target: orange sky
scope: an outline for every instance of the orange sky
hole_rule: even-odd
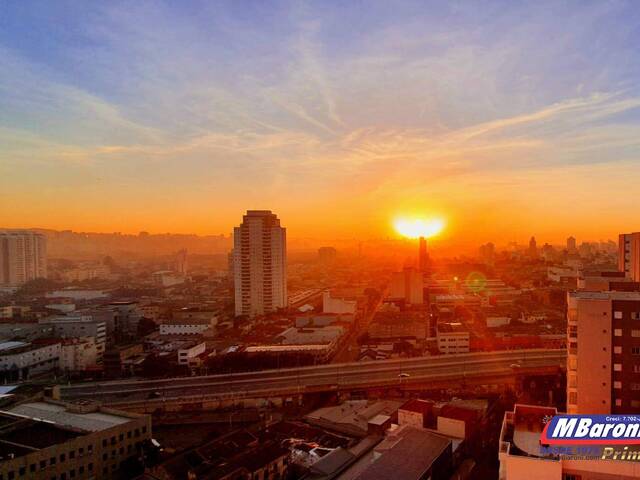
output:
[[[621,231],[640,230],[637,193],[640,182],[640,94],[638,47],[640,37],[632,6],[560,2],[438,4],[426,10],[420,2],[373,2],[364,13],[360,8],[261,2],[239,9],[234,2],[214,8],[189,2],[153,7],[101,1],[71,8],[53,3],[30,10],[7,5],[5,28],[0,34],[0,150],[0,226],[72,229],[76,231],[229,234],[247,209],[271,209],[279,215],[291,238],[379,238],[394,234],[391,225],[396,216],[441,216],[448,224],[438,242],[473,246],[491,240],[499,244],[536,236],[539,242],[563,242],[569,234],[581,241],[614,238]]]

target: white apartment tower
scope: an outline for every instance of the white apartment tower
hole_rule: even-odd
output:
[[[286,263],[286,229],[280,226],[280,221],[277,216],[268,210],[249,210],[243,217],[243,221],[240,226],[234,228],[234,241],[233,260],[235,299],[235,316],[245,315],[254,316],[265,314],[287,306]]]
[[[0,286],[18,286],[37,278],[47,278],[46,237],[42,234],[27,230],[0,230]]]

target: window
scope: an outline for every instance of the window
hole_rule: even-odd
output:
[[[75,457],[75,451],[70,451],[69,453],[69,457],[70,459],[74,459]]]
[[[102,444],[103,447],[106,447],[107,445],[107,440],[105,439],[103,439]]]
[[[621,370],[622,372],[622,365],[617,363],[615,364],[614,365],[614,371],[620,372]]]
[[[124,440],[124,435],[122,432],[119,436],[119,441],[120,441]]]
[[[56,463],[56,457],[51,457],[50,460],[50,465],[55,465]]]
[[[88,471],[91,472],[93,471],[93,463],[89,463],[88,466]]]
[[[133,432],[129,431],[127,433],[127,438],[131,439],[130,438],[132,437],[132,433]]]
[[[621,354],[622,352],[622,347],[620,346],[614,346],[614,354]]]
[[[623,336],[622,335],[622,329],[614,329],[614,336],[619,337]]]
[[[636,346],[637,347],[632,347],[631,350],[632,355],[640,355],[640,347]]]
[[[43,460],[41,461],[40,462],[40,469],[42,469],[46,468],[46,462],[47,461]]]
[[[631,407],[638,408],[640,407],[640,400],[631,400],[630,405],[631,403]]]
[[[148,427],[144,426],[142,428],[142,433],[145,434],[146,434],[147,430],[147,428]]]
[[[102,461],[106,461],[108,457],[107,453],[103,453],[102,459],[104,460]]]
[[[631,312],[631,319],[635,320],[639,320],[640,318],[640,312]]]
[[[30,467],[30,472],[35,472],[36,470],[36,464],[31,464]]]
[[[622,405],[622,400],[618,398],[615,400],[615,404],[617,407],[621,407]]]
[[[24,476],[26,472],[26,467],[20,467],[19,470],[19,474],[20,476]]]
[[[140,431],[139,429],[135,429],[135,434],[134,432],[135,437],[139,437],[140,435]]]
[[[80,466],[78,470],[78,472],[81,476],[84,472],[84,466]]]
[[[635,364],[634,366],[633,364],[633,372],[636,373],[640,373],[640,366],[639,364]]]
[[[622,387],[622,383],[619,381],[614,381],[614,389],[621,389]]]
[[[615,311],[614,314],[614,318],[617,319],[622,319],[623,317],[623,313],[620,311]]]
[[[74,478],[76,473],[75,470],[76,469],[72,469],[69,473],[70,473],[70,477],[73,478]]]
[[[630,385],[630,389],[634,391],[640,391],[640,383],[631,383]]]
[[[60,454],[59,461],[62,462],[60,463],[65,462],[66,457],[64,453],[62,454]]]

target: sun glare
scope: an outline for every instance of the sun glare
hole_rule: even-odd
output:
[[[401,235],[410,238],[416,238],[423,237],[428,238],[439,234],[444,228],[445,224],[443,220],[439,218],[423,219],[409,219],[401,218],[395,220],[394,225],[396,231]]]

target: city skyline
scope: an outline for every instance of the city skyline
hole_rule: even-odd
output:
[[[3,227],[71,229],[78,231],[166,232],[208,234],[230,232],[239,213],[249,208],[269,208],[284,218],[292,236],[322,238],[329,226],[333,235],[381,238],[394,235],[392,224],[397,215],[426,215],[446,218],[442,241],[472,237],[476,245],[486,241],[524,241],[533,233],[542,241],[561,243],[570,234],[582,239],[615,238],[618,232],[633,230],[634,190],[640,179],[638,153],[640,92],[637,81],[638,12],[632,2],[578,2],[519,5],[503,2],[441,4],[405,2],[392,7],[381,3],[342,5],[289,2],[200,4],[86,4],[42,2],[32,9],[19,2],[4,2],[0,36],[0,59],[7,67],[0,74],[0,144],[0,215]]]

